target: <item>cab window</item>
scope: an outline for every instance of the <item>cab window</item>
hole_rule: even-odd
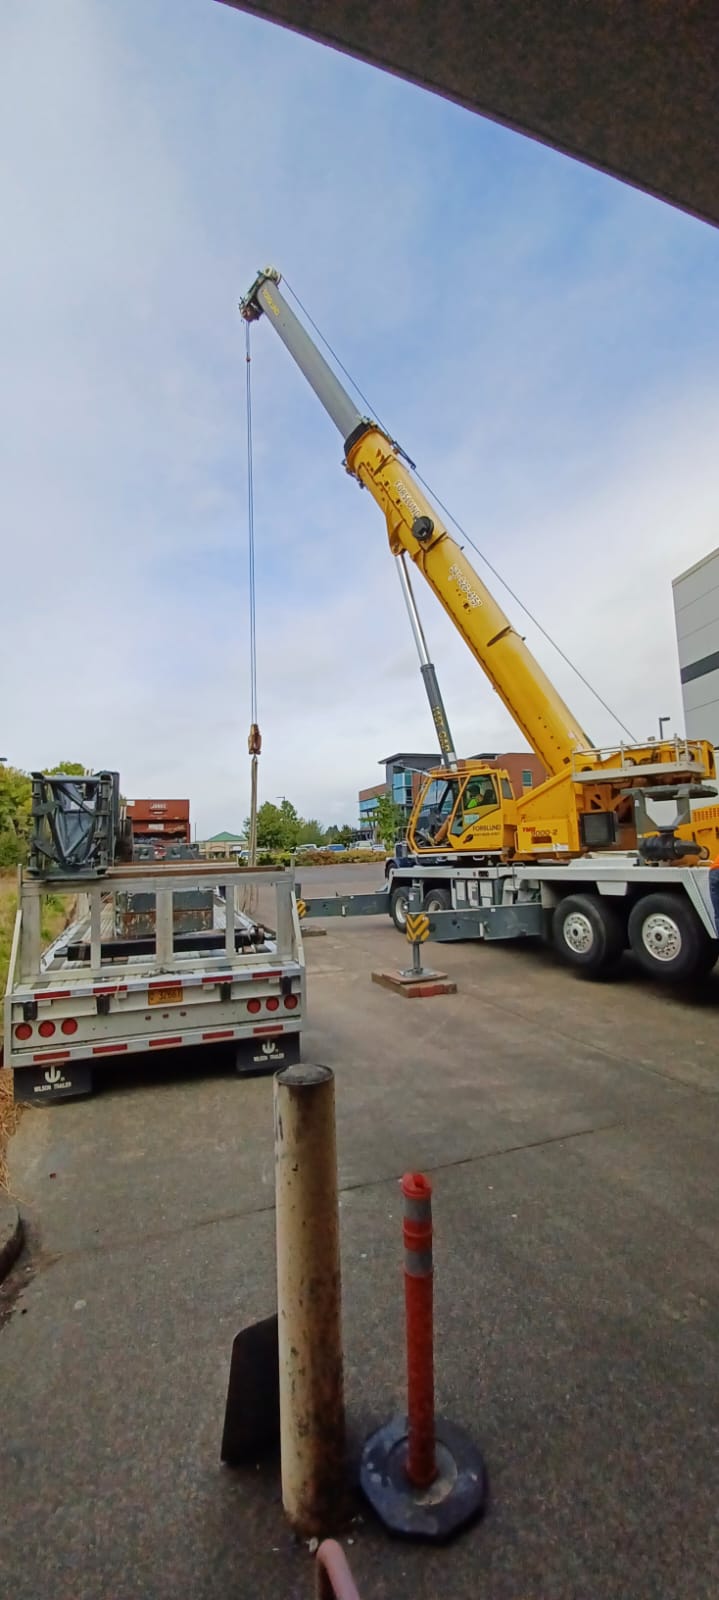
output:
[[[456,803],[459,785],[457,779],[434,779],[428,786],[422,798],[421,809],[418,816],[415,830],[419,838],[429,843],[439,843],[446,836],[450,819]]]
[[[479,820],[485,818],[497,808],[498,802],[495,780],[491,774],[482,774],[470,778],[465,787],[461,804],[461,827],[463,831]]]

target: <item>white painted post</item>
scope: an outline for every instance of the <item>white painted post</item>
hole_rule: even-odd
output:
[[[344,1494],[345,1448],[341,1292],[334,1087],[334,1074],[326,1066],[297,1064],[275,1075],[274,1087],[276,1209],[282,1503],[292,1527],[303,1536],[321,1536],[336,1526]]]

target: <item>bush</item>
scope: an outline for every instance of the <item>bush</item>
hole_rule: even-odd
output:
[[[319,865],[324,866],[338,864],[343,865],[372,863],[376,864],[382,860],[377,852],[355,849],[348,849],[341,852],[319,849],[303,853],[301,846],[294,854],[294,859],[298,868]],[[293,855],[287,851],[276,851],[265,850],[258,851],[257,866],[287,867],[291,865]]]
[[[333,851],[324,851],[320,849],[304,856],[298,850],[297,857],[297,866],[329,865],[338,864],[342,865],[353,864],[376,863],[380,860],[379,853],[358,849],[349,849],[341,852]]]
[[[0,870],[15,867],[18,863],[26,861],[27,847],[26,840],[18,835],[12,827],[0,832]]]

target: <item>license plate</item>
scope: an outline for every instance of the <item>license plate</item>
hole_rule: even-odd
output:
[[[182,1002],[183,994],[182,984],[153,988],[148,991],[149,1006],[165,1006]]]

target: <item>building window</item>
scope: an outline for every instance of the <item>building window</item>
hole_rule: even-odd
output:
[[[522,772],[522,784],[523,788],[531,788],[533,785],[533,776],[531,771],[525,768]]]

